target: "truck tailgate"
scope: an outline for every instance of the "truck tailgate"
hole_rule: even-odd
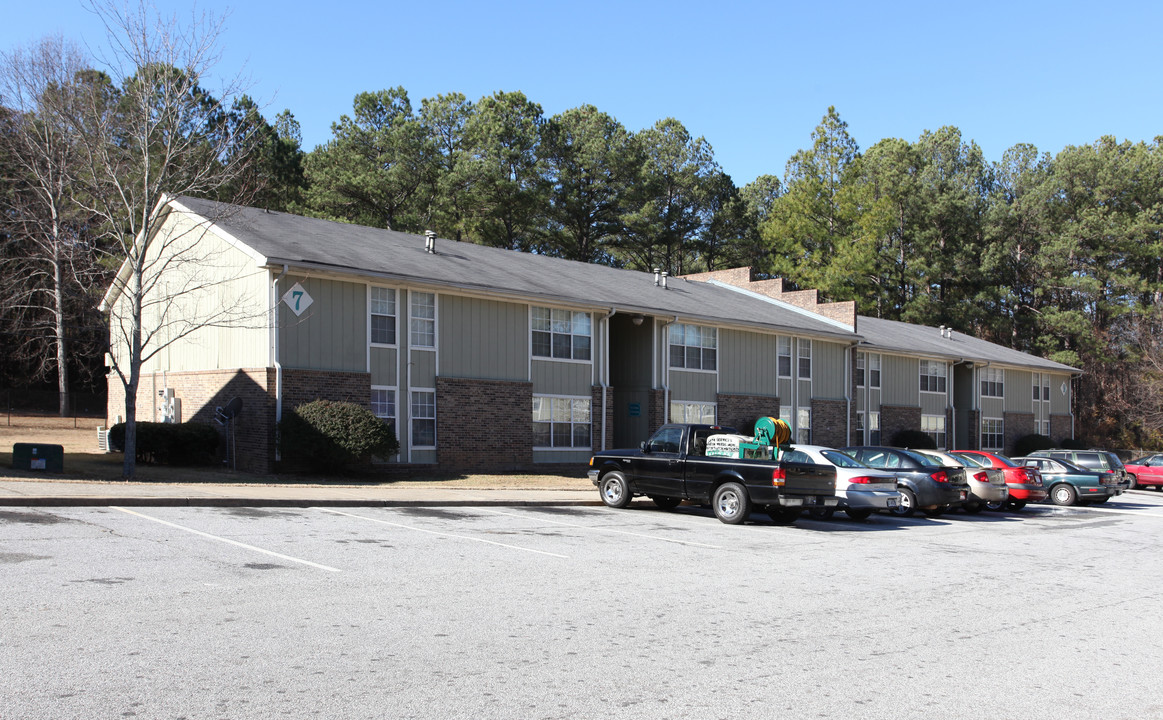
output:
[[[834,494],[835,488],[835,470],[832,466],[809,463],[782,462],[785,472],[785,483],[782,489],[783,494],[790,496],[802,496],[817,495],[830,496]]]

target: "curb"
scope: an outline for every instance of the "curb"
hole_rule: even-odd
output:
[[[247,498],[202,498],[184,497],[162,498],[128,497],[124,498],[108,497],[16,497],[0,499],[0,507],[99,507],[116,506],[139,507],[374,507],[507,507],[602,506],[601,500],[360,500],[261,499]]]

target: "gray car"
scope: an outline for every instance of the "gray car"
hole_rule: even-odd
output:
[[[918,450],[918,452],[933,458],[945,465],[960,465],[964,467],[966,479],[969,485],[970,494],[961,508],[966,512],[973,514],[979,513],[990,503],[1003,503],[1010,497],[1005,478],[1004,471],[986,467],[981,463],[971,458],[957,456],[937,450]]]
[[[791,451],[802,453],[808,458],[802,461],[830,465],[836,468],[836,495],[839,500],[838,509],[843,509],[848,516],[855,520],[866,520],[874,511],[895,508],[900,504],[900,494],[897,489],[897,478],[894,474],[863,465],[847,454],[831,448],[813,445],[794,444]],[[825,508],[811,511],[814,516],[826,518],[833,516],[835,508]]]

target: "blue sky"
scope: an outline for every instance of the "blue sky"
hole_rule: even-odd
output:
[[[1163,3],[1110,0],[1106,2],[820,2],[577,2],[343,2],[204,0],[198,3],[157,0],[163,13],[228,12],[218,72],[225,77],[241,71],[251,79],[250,91],[271,119],[285,107],[301,122],[306,150],[330,138],[330,124],[349,111],[355,93],[401,85],[417,109],[422,98],[458,91],[474,100],[498,90],[521,90],[551,115],[588,102],[615,117],[632,131],[673,116],[711,143],[717,160],[740,187],[764,172],[781,176],[792,153],[811,144],[811,133],[829,106],[834,104],[862,149],[888,136],[916,140],[923,131],[954,124],[995,162],[1012,145],[1025,141],[1051,153],[1107,135],[1139,142],[1163,135],[1161,86]],[[9,2],[0,29],[0,50],[7,51],[55,32],[97,48],[104,42],[104,31],[79,0]]]

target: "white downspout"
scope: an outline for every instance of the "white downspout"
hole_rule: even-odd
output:
[[[602,330],[602,355],[599,365],[599,383],[602,389],[602,398],[601,409],[602,413],[601,428],[602,428],[600,450],[606,450],[607,422],[607,398],[609,379],[609,356],[610,352],[609,329],[609,321],[618,311],[612,307],[608,314],[603,318],[600,326]]]
[[[668,326],[677,323],[677,315],[670,320],[662,325],[661,359],[663,363],[664,393],[663,423],[669,423],[670,374]]]
[[[278,313],[279,301],[278,287],[279,281],[288,273],[288,266],[284,264],[281,272],[272,282],[270,312],[272,336],[272,358],[276,373],[276,384],[275,388],[276,404],[276,430],[282,418],[283,400],[283,370],[279,357],[279,328]],[[280,462],[281,456],[276,435],[275,460]]]
[[[845,387],[846,419],[845,426],[846,426],[845,441],[845,445],[851,445],[851,426],[852,406],[853,400],[850,382],[853,377],[852,368],[852,351],[857,347],[853,344],[845,354],[845,370],[844,377],[846,378]]]

